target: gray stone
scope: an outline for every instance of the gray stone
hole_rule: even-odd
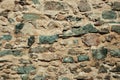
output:
[[[31,72],[36,70],[37,69],[33,66],[22,66],[17,68],[17,73],[20,74],[27,74],[31,73]]]
[[[73,63],[74,61],[73,57],[64,57],[62,61],[64,63]]]
[[[78,58],[78,62],[87,61],[89,61],[89,57],[86,55],[80,55],[76,58]]]
[[[22,74],[21,77],[22,80],[29,80],[28,74]]]
[[[32,0],[34,4],[40,4],[39,0]]]
[[[92,50],[92,55],[95,59],[100,60],[106,58],[108,50],[106,48],[102,47],[101,48]]]
[[[117,15],[115,11],[103,11],[102,14],[102,18],[105,19],[116,19],[117,17]]]
[[[120,33],[120,25],[114,25],[111,27],[111,31],[118,33]]]
[[[91,6],[90,5],[87,1],[88,0],[80,0],[80,2],[78,6],[79,11],[82,12],[90,11],[91,10]]]
[[[5,49],[12,49],[14,47],[10,44],[6,44],[5,47]]]
[[[111,50],[110,53],[111,56],[114,57],[120,57],[120,49],[114,49],[116,50]]]
[[[58,35],[53,35],[49,36],[41,35],[39,38],[39,42],[42,44],[51,44],[55,42],[56,42],[57,38],[58,40]]]
[[[69,78],[65,77],[59,77],[58,80],[71,80]]]
[[[5,40],[9,41],[10,39],[11,41],[12,37],[11,35],[3,35],[2,39]]]
[[[112,9],[116,11],[120,11],[120,2],[116,1],[115,1],[112,6]]]

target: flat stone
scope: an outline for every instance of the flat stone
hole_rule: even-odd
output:
[[[74,61],[73,57],[64,57],[62,61],[64,63],[73,63]]]
[[[57,41],[58,37],[58,35],[53,35],[49,36],[41,35],[39,38],[39,42],[42,44],[51,44]]]
[[[28,74],[33,71],[35,71],[36,68],[33,66],[22,66],[17,68],[17,73],[20,74]]]
[[[22,80],[29,80],[29,78],[28,74],[23,74],[20,76]]]
[[[120,2],[116,1],[115,1],[112,6],[112,9],[116,11],[120,11]]]
[[[31,13],[27,13],[23,14],[23,17],[21,17],[25,20],[35,20],[40,19],[40,15],[39,14]]]
[[[8,34],[9,35],[3,35],[2,38],[3,40],[7,40],[8,41],[12,39],[12,36]]]
[[[46,1],[44,5],[44,9],[47,10],[56,10],[56,11],[60,10],[64,10],[68,7],[66,3],[62,2],[52,1]]]
[[[93,49],[92,51],[92,55],[95,59],[100,60],[106,58],[108,50],[106,48],[102,47],[98,49]]]
[[[23,55],[22,51],[18,50],[2,50],[4,51],[0,51],[0,56],[12,55],[17,56],[22,56]]]
[[[92,33],[88,33],[90,34],[84,34],[86,35],[82,36],[82,42],[86,45],[90,47],[91,46],[98,46],[100,44],[99,35]]]
[[[71,80],[69,78],[65,77],[60,77],[56,80]]]
[[[118,33],[120,33],[120,25],[114,25],[111,27],[111,31]]]
[[[40,4],[39,0],[32,0],[34,4]]]
[[[38,46],[34,48],[30,48],[29,54],[30,53],[41,53],[49,51],[48,50],[48,48],[46,47]]]
[[[86,55],[80,55],[76,58],[78,58],[78,62],[89,61],[89,57]]]
[[[114,57],[120,57],[120,49],[114,49],[116,50],[111,50],[110,53],[111,56]]]
[[[117,15],[115,11],[103,11],[102,14],[102,18],[105,19],[116,19],[117,17]]]

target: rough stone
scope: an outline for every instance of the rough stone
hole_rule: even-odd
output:
[[[103,65],[101,65],[99,69],[98,73],[107,73],[107,70],[105,66]]]
[[[78,4],[78,8],[80,12],[84,12],[89,11],[91,10],[91,6],[90,5],[87,1],[88,0],[80,0],[80,3]]]
[[[40,76],[38,75],[34,77],[33,80],[46,80],[47,79],[46,76]]]
[[[55,42],[56,42],[57,38],[58,40],[58,35],[54,35],[48,36],[41,35],[39,38],[39,42],[42,44],[51,44]]]
[[[30,38],[28,38],[28,44],[27,44],[30,48],[32,46],[35,41],[35,37],[34,36],[30,36]]]
[[[91,34],[86,34],[82,37],[82,41],[85,45],[90,46],[98,46],[100,43],[99,36],[93,33],[89,33]]]
[[[89,57],[86,55],[79,55],[78,58],[78,62],[87,61],[89,61]]]
[[[3,35],[2,39],[5,40],[9,41],[10,39],[11,41],[12,37],[11,35]]]
[[[73,63],[74,61],[73,57],[71,57],[67,56],[69,57],[64,57],[62,61],[64,63]]]
[[[102,14],[103,19],[116,19],[117,17],[117,16],[116,12],[112,11],[103,11]]]
[[[106,48],[102,47],[101,48],[92,50],[92,55],[95,59],[100,60],[106,58],[108,50]]]
[[[20,30],[24,27],[24,23],[20,23],[16,25],[15,28],[15,32],[16,34],[20,32]]]
[[[120,57],[120,49],[114,49],[116,50],[111,50],[110,53],[111,56],[114,57]]]
[[[35,71],[36,68],[33,66],[22,66],[17,68],[17,73],[20,74],[28,74],[33,71]]]
[[[69,78],[65,77],[59,77],[58,80],[71,80]]]
[[[39,0],[32,0],[34,4],[40,4]]]
[[[114,25],[111,27],[111,31],[113,31],[117,33],[120,33],[120,25]]]

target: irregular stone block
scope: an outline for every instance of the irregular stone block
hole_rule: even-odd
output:
[[[65,77],[59,77],[58,80],[71,80],[69,78]]]
[[[11,41],[12,37],[11,35],[3,35],[2,39],[5,40],[9,41],[10,39]]]
[[[30,48],[32,46],[35,41],[35,37],[34,36],[30,36],[30,38],[28,38],[28,43],[27,44]]]
[[[79,11],[82,12],[90,11],[91,10],[91,6],[90,5],[87,1],[88,0],[80,0],[80,2],[78,6]]]
[[[78,58],[78,62],[87,61],[89,61],[89,57],[86,55],[80,55],[76,58]]]
[[[105,19],[116,19],[117,17],[117,16],[116,12],[112,11],[103,11],[102,14],[102,18]]]
[[[107,73],[107,68],[103,65],[101,65],[98,71],[98,73]]]
[[[58,35],[45,36],[43,35],[39,37],[39,42],[42,44],[51,44],[55,42],[56,42],[57,38],[58,40]]]
[[[15,32],[16,34],[20,32],[20,30],[24,27],[24,23],[20,23],[16,25],[15,28]]]
[[[117,33],[120,33],[120,25],[114,25],[111,27],[111,31],[113,31]]]
[[[111,50],[110,53],[111,56],[114,57],[120,57],[120,49],[114,49],[116,50]]]
[[[82,36],[82,41],[85,45],[90,46],[98,46],[100,44],[99,35],[92,33],[88,33],[90,34],[84,34],[86,35]]]
[[[116,1],[115,1],[112,6],[112,9],[116,11],[120,11],[120,2]]]
[[[108,50],[106,48],[102,47],[101,48],[92,50],[92,55],[95,59],[100,60],[106,58]]]
[[[46,76],[36,76],[32,79],[35,80],[46,80],[47,79]]]
[[[39,0],[32,0],[34,4],[40,4]]]
[[[37,69],[33,66],[22,66],[17,68],[17,73],[20,74],[29,74],[31,72],[36,70]]]

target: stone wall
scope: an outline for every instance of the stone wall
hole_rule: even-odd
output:
[[[0,0],[0,80],[120,80],[120,0]]]

